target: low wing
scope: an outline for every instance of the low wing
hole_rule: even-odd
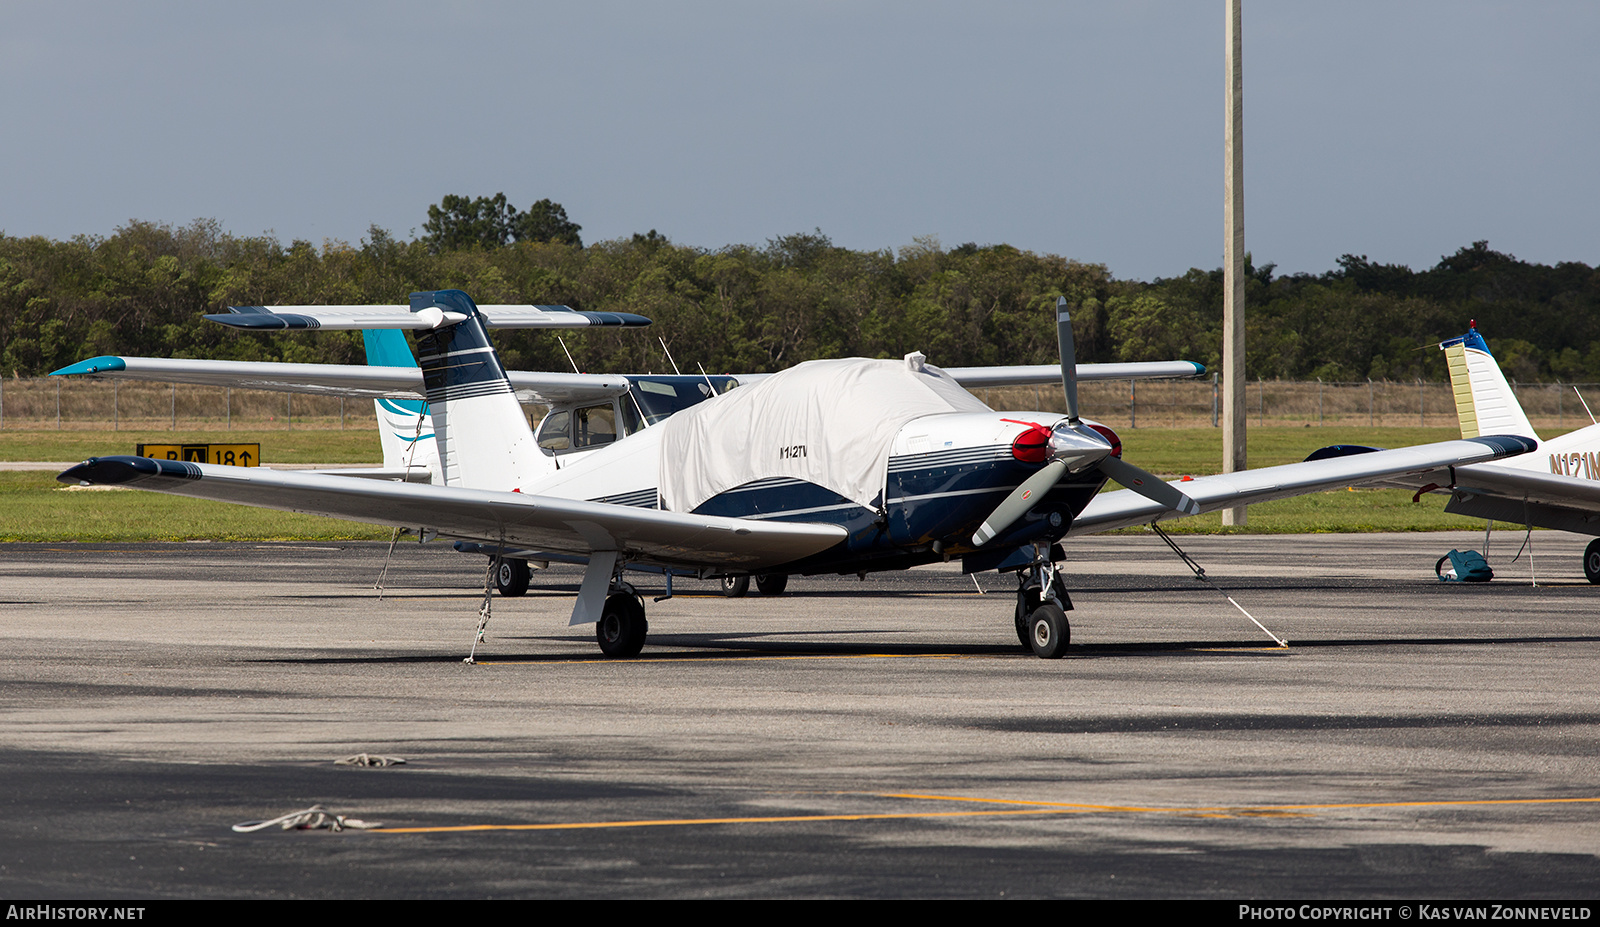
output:
[[[1466,516],[1567,531],[1600,537],[1600,483],[1589,479],[1488,465],[1460,467],[1445,511]]]
[[[1445,487],[1453,482],[1451,472],[1465,473],[1463,465],[1486,462],[1533,451],[1538,443],[1530,439],[1507,436],[1489,436],[1388,450],[1379,450],[1172,483],[1197,502],[1202,512],[1290,497],[1362,483],[1390,480],[1423,486],[1431,482]],[[1099,494],[1075,519],[1068,536],[1088,534],[1174,517],[1177,513],[1129,490]]]
[[[1600,514],[1600,482],[1561,475],[1491,466],[1470,466],[1457,469],[1455,487],[1458,492],[1482,495],[1493,495],[1554,505],[1569,506],[1578,511]]]
[[[1591,465],[1592,452],[1572,452],[1563,448],[1591,446],[1599,427],[1591,426],[1541,444],[1539,457],[1548,457],[1551,467],[1570,466],[1572,474],[1547,472],[1527,466],[1531,458],[1523,458],[1507,464],[1473,464],[1456,467],[1451,474],[1426,479],[1404,475],[1386,477],[1373,484],[1423,492],[1450,493],[1444,511],[1464,516],[1600,536],[1600,483],[1589,475],[1600,475],[1600,469]],[[1376,449],[1360,447],[1334,447],[1319,452],[1345,455],[1374,453]]]
[[[636,507],[570,500],[527,494],[366,480],[324,474],[200,464],[135,457],[93,458],[58,475],[60,482],[126,485],[153,491],[393,526],[426,526],[443,536],[576,554],[618,550],[631,560],[681,567],[731,567],[752,571],[780,565],[826,550],[847,537],[843,527],[680,514]]]
[[[86,375],[127,379],[363,398],[425,399],[422,373],[418,367],[399,367],[174,359],[101,355],[54,371],[51,375]],[[602,401],[627,392],[629,382],[623,376],[548,372],[507,372],[518,401],[544,403]]]
[[[337,306],[230,306],[227,314],[208,314],[204,318],[235,328],[250,330],[336,330],[391,329],[425,330],[438,327],[441,316],[412,311],[410,306],[341,305]],[[608,326],[636,327],[650,325],[650,319],[630,313],[577,311],[565,306],[509,305],[477,305],[480,316],[486,328],[563,329]]]

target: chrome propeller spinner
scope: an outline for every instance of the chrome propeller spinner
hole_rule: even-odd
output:
[[[1146,471],[1112,454],[1113,448],[1103,435],[1081,423],[1077,401],[1075,344],[1066,299],[1057,298],[1058,340],[1064,392],[1069,416],[1049,429],[1048,456],[1044,466],[1011,492],[985,520],[972,538],[973,546],[981,546],[1016,523],[1065,475],[1096,468],[1111,480],[1172,510],[1190,515],[1199,513],[1199,505],[1190,497]]]

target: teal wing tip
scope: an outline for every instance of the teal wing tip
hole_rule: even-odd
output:
[[[122,358],[114,356],[99,356],[82,361],[54,371],[48,375],[53,376],[82,375],[126,370],[126,365]]]

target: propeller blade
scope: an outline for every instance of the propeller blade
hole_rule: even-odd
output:
[[[1199,514],[1199,504],[1193,499],[1152,474],[1117,457],[1107,456],[1096,465],[1113,481],[1170,509],[1189,515]]]
[[[1047,492],[1052,488],[1066,469],[1066,462],[1059,460],[1051,460],[1010,493],[982,524],[972,538],[973,546],[981,546],[1014,523]]]
[[[1062,374],[1063,387],[1067,405],[1069,423],[1076,426],[1079,421],[1079,412],[1076,376],[1075,343],[1070,315],[1065,297],[1058,297],[1057,307],[1058,323],[1058,343]]]

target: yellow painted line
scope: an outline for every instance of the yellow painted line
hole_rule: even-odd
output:
[[[1592,803],[1600,803],[1600,797],[1524,799],[1437,800],[1431,801],[1335,803],[1313,804],[1226,806],[1183,808],[1097,805],[910,793],[874,793],[861,794],[882,797],[942,801],[983,803],[1057,808],[1066,811],[1113,813],[1234,814],[1269,813],[1300,811],[1425,807]]]
[[[1054,809],[1004,809],[1006,810],[931,812],[839,814],[641,820],[627,821],[502,825],[471,825],[407,828],[373,828],[372,833],[435,833],[627,828],[642,827],[764,823],[797,823],[927,818],[1036,815],[1062,813]]]
[[[1004,805],[1008,807],[987,810],[721,817],[548,823],[540,824],[486,824],[372,829],[374,833],[403,834],[596,829],[744,824],[801,823],[952,818],[1033,816],[1057,814],[1131,813],[1160,814],[1214,818],[1288,816],[1313,811],[1367,809],[1552,804],[1600,804],[1600,797],[1529,799],[1500,799],[1196,807],[1124,806],[1052,802],[911,793],[833,793],[871,797]]]

